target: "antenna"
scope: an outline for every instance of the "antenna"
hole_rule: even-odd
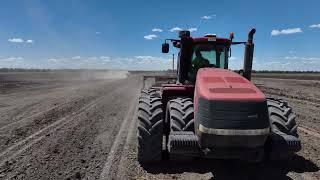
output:
[[[172,69],[174,72],[174,54],[172,54],[173,58],[172,56]]]

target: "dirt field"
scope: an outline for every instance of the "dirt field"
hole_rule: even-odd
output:
[[[320,81],[314,80],[304,80],[265,78],[255,78],[254,82],[269,96],[280,97],[288,101],[297,113],[300,126],[299,131],[303,146],[302,151],[288,161],[276,162],[269,162],[255,165],[232,161],[204,160],[197,160],[182,162],[165,162],[142,168],[137,161],[136,154],[136,124],[137,100],[142,84],[142,75],[130,75],[126,72],[102,72],[88,71],[86,72],[56,72],[30,73],[0,73],[0,179],[158,179],[320,179],[320,110]]]

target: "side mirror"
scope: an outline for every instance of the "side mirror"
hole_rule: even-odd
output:
[[[162,53],[168,53],[169,51],[169,44],[167,43],[163,43],[162,46]]]

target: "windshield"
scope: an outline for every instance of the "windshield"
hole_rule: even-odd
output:
[[[205,44],[194,45],[193,50],[192,63],[194,68],[211,67],[223,68],[227,68],[227,57],[226,48],[225,46],[221,46]]]

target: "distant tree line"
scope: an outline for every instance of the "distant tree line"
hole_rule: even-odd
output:
[[[270,70],[252,70],[252,73],[320,73],[320,71],[286,71]],[[175,70],[169,69],[165,71],[172,73],[177,71]],[[238,72],[240,70],[233,70],[234,72]]]
[[[280,71],[276,70],[278,71],[274,70],[262,70],[256,71],[258,70],[252,70],[252,73],[320,73],[320,71]]]
[[[91,71],[89,70],[100,71],[110,71],[106,69],[96,69],[98,70],[92,69],[33,69],[15,68],[0,68],[0,72],[40,72],[59,71],[79,71],[86,70]],[[284,71],[266,70],[252,70],[252,73],[320,73],[320,71]],[[164,72],[175,73],[176,71],[177,70],[173,70],[167,69],[169,70],[157,71],[128,71],[131,72],[139,73],[148,72]],[[233,70],[236,72],[239,70]]]
[[[16,68],[0,68],[0,72],[44,72],[53,71],[50,69],[32,69]]]
[[[107,69],[32,69],[16,68],[0,68],[0,72],[43,72],[64,71],[72,72],[81,71],[111,71]]]

